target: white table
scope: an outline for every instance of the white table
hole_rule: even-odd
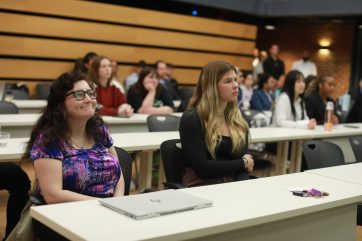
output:
[[[353,163],[355,164],[350,164],[332,167],[316,169],[309,170],[306,172],[313,174],[331,178],[356,184],[362,185],[362,163]]]
[[[362,200],[362,189],[358,185],[307,173],[292,174],[239,182],[220,184],[179,190],[196,195],[213,201],[213,207],[173,214],[137,221],[100,205],[97,200],[31,207],[31,216],[71,240],[102,240],[106,241],[115,240],[183,240],[189,239],[206,240],[245,240],[249,241],[274,240],[282,240],[299,241],[303,240],[316,241],[324,240],[335,241],[356,239],[356,204]],[[287,186],[296,186],[313,187],[330,193],[330,196],[322,198],[305,198],[294,196],[284,188]]]
[[[45,106],[46,108],[47,102],[47,100],[20,100],[14,99],[10,102],[13,102],[19,109],[19,113],[23,114],[26,113],[34,114],[35,113],[40,113]],[[173,102],[176,110],[180,106],[181,102],[180,100],[174,100]]]
[[[31,114],[40,113],[45,106],[46,108],[47,102],[46,100],[19,100],[13,99],[11,102],[15,104],[18,107],[20,115],[21,114]]]
[[[29,137],[32,129],[34,125],[40,116],[40,114],[4,114],[0,116],[0,125],[2,131],[10,132],[11,136],[15,138],[20,137]],[[111,133],[134,132],[144,132],[148,131],[146,120],[148,115],[142,114],[135,114],[129,118],[116,117],[108,116],[103,116],[103,119],[106,123],[110,129]]]
[[[11,136],[15,138],[24,137],[29,137],[32,129],[34,125],[40,116],[40,114],[2,114],[0,117],[0,125],[2,131],[10,132]],[[103,119],[107,125],[111,133],[143,132],[148,132],[147,121],[148,114],[141,114],[135,113],[132,117],[128,118],[124,117],[102,116]],[[172,113],[176,116],[181,116],[183,113]]]

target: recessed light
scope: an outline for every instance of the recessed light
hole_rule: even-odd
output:
[[[268,30],[275,30],[275,26],[273,25],[265,25],[265,29]]]

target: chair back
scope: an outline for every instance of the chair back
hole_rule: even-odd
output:
[[[148,129],[150,132],[154,132],[173,131],[178,131],[179,124],[180,120],[180,117],[171,115],[149,115],[147,118],[147,123]]]
[[[37,99],[47,99],[50,91],[50,85],[48,84],[37,84],[36,87],[36,93]]]
[[[302,145],[302,150],[305,157],[306,162],[307,166],[307,169],[312,169],[328,167],[341,165],[345,164],[343,152],[339,146],[333,143],[328,142],[324,141],[311,140],[305,141]]]
[[[17,106],[13,103],[12,102],[0,101],[0,114],[18,114],[19,112],[19,110]]]
[[[129,195],[130,187],[132,172],[132,159],[129,153],[121,148],[117,147],[115,147],[115,148],[122,172],[123,178],[124,178],[125,186],[124,195]]]
[[[180,139],[171,139],[173,140],[168,140],[163,142],[160,147],[161,156],[166,178],[166,182],[177,183],[181,184],[182,182],[182,178],[185,165],[183,152],[182,151],[181,143]]]
[[[193,95],[195,91],[195,87],[180,87],[179,90],[179,96],[181,100],[183,100],[188,101]]]
[[[354,153],[356,161],[357,162],[362,162],[362,136],[353,136],[349,138],[350,144]]]
[[[25,100],[29,100],[30,98],[29,94],[26,92],[22,90],[13,89],[12,88],[11,93],[14,99]]]

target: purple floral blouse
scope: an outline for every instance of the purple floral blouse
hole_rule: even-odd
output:
[[[68,141],[60,141],[55,143],[51,143],[47,146],[43,145],[44,132],[41,132],[38,136],[30,152],[30,158],[34,161],[41,158],[50,158],[62,161],[63,181],[63,189],[86,195],[100,197],[106,197],[113,196],[116,187],[121,175],[121,171],[119,162],[107,149],[113,145],[113,141],[107,128],[103,125],[99,127],[104,134],[103,141],[96,143],[91,149],[76,149]]]

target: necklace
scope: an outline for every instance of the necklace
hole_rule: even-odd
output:
[[[83,145],[78,145],[76,142],[75,143],[71,137],[70,140],[73,145],[74,146],[78,149],[84,149],[85,147],[86,141],[83,142]]]

